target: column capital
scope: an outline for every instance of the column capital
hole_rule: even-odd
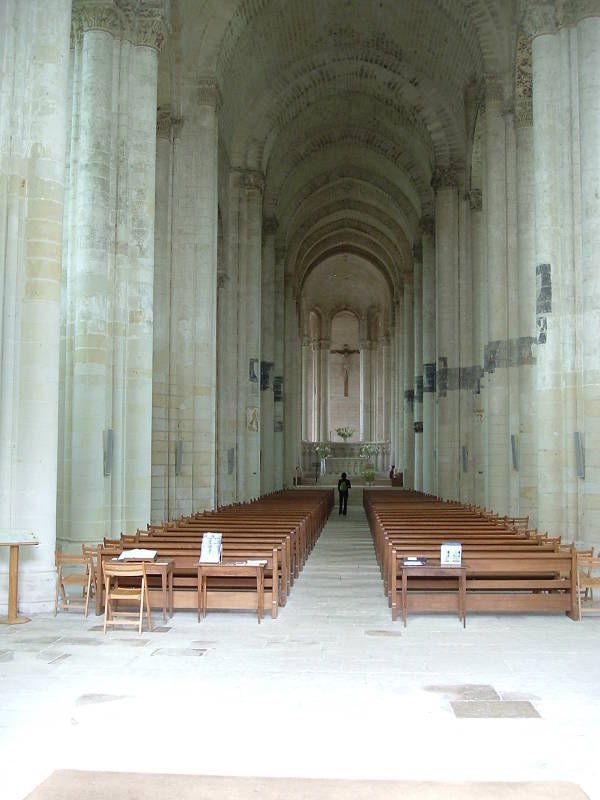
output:
[[[202,77],[197,82],[195,98],[199,105],[210,106],[215,110],[219,110],[222,104],[222,97],[219,85],[214,77]]]
[[[157,116],[157,137],[159,138],[170,139],[174,122],[170,109],[158,109]]]
[[[329,351],[329,350],[331,346],[331,339],[325,338],[321,338],[316,341],[316,342],[318,349],[323,350]]]
[[[72,36],[76,41],[80,40],[83,33],[93,30],[101,30],[118,37],[122,36],[126,26],[125,15],[116,6],[114,0],[74,0],[72,11]]]
[[[262,225],[263,236],[273,235],[277,232],[279,225],[277,218],[275,216],[263,217],[263,227]]]
[[[239,173],[241,185],[247,190],[255,191],[262,194],[264,190],[264,177],[263,173],[257,170],[245,169],[240,169],[236,171]]]
[[[458,187],[458,175],[456,165],[452,164],[446,166],[438,167],[432,172],[431,185],[435,192],[444,188],[454,188]]]
[[[595,17],[600,16],[600,0],[563,0],[563,4],[572,8],[573,21],[578,22],[587,17]]]
[[[533,123],[533,106],[532,99],[524,99],[526,98],[516,101],[514,108],[514,112],[515,128],[523,128],[532,127]]]
[[[555,3],[551,0],[528,0],[521,19],[521,26],[527,36],[531,38],[546,34],[554,34],[557,30],[558,24]]]
[[[157,7],[145,9],[131,3],[129,13],[129,29],[133,43],[138,46],[147,46],[156,50],[160,53],[167,38],[168,28],[164,9],[160,7],[162,3]]]
[[[472,189],[469,193],[469,197],[470,207],[472,211],[482,211],[482,191],[479,189]]]
[[[362,351],[369,351],[371,350],[373,346],[373,342],[371,340],[367,339],[359,339],[359,349]]]
[[[431,216],[423,216],[420,220],[419,225],[420,231],[424,234],[428,235],[433,238],[435,234],[435,227],[434,218]]]

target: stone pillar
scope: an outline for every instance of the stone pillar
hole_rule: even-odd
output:
[[[438,404],[436,452],[437,456],[438,494],[442,499],[457,499],[459,491],[458,471],[460,466],[458,368],[459,364],[459,325],[458,196],[456,176],[452,168],[437,169],[431,182],[436,192],[435,209],[436,275],[436,337],[437,371],[436,383]]]
[[[395,318],[395,372],[394,379],[396,400],[395,415],[396,428],[393,447],[397,471],[404,471],[404,368],[404,354],[403,335],[404,327],[403,322],[404,310],[403,293],[393,300],[393,306]]]
[[[327,338],[323,338],[318,342],[319,364],[319,391],[318,395],[319,413],[319,441],[324,442],[329,441],[330,437],[329,428],[329,383],[330,353],[331,341]]]
[[[404,351],[403,356],[403,375],[404,419],[403,452],[404,486],[408,488],[414,488],[414,455],[415,445],[414,422],[414,335],[413,272],[403,272],[404,293],[403,338]]]
[[[372,342],[367,339],[363,339],[359,342],[360,358],[360,434],[360,440],[364,442],[371,441],[372,434],[371,428],[371,354]]]
[[[236,464],[237,424],[237,278],[236,264],[229,262],[227,272],[219,270],[218,277],[217,316],[218,320],[217,347],[217,399],[218,403],[217,422],[217,468],[218,472],[217,493],[217,506],[231,505],[237,498]]]
[[[418,491],[423,491],[423,326],[422,322],[423,300],[423,289],[422,285],[423,275],[423,260],[422,243],[413,246],[414,265],[413,269],[414,279],[414,424],[414,488]]]
[[[274,482],[273,489],[277,491],[283,488],[284,460],[284,366],[285,325],[284,316],[285,293],[284,288],[285,250],[281,248],[275,248],[274,299],[274,375],[273,385],[274,407]]]
[[[239,386],[238,440],[243,439],[243,458],[238,453],[238,489],[243,486],[243,492],[238,491],[238,499],[249,500],[260,496],[260,399],[261,305],[261,243],[263,176],[254,171],[241,171],[240,218],[239,298],[238,313],[244,305],[243,322],[240,326],[243,337],[243,346],[238,345]]]
[[[4,53],[0,85],[0,353],[2,368],[0,375],[0,509],[1,528],[33,530],[40,543],[38,547],[20,550],[19,611],[31,612],[48,610],[52,604],[55,583],[54,552],[56,541],[56,512],[59,380],[59,320],[66,139],[66,120],[71,3],[64,0],[37,1],[26,3],[5,3],[0,11],[0,49]],[[6,614],[8,591],[8,571],[7,548],[0,558],[0,614]]]
[[[515,118],[517,142],[517,209],[518,217],[517,240],[517,264],[518,268],[519,308],[519,426],[517,447],[519,476],[519,514],[529,516],[529,525],[535,528],[537,521],[536,372],[535,356],[536,352],[535,325],[536,289],[534,268],[535,260],[535,221],[533,123],[533,110],[529,87],[519,87],[528,91],[516,101]]]
[[[562,221],[558,199],[562,189],[559,178],[560,146],[556,128],[556,88],[560,83],[560,44],[558,38],[550,33],[554,25],[554,12],[552,8],[543,7],[548,13],[547,23],[552,27],[539,29],[532,43],[533,67],[533,116],[535,217],[537,364],[537,399],[536,416],[541,423],[537,428],[538,480],[538,528],[543,531],[553,530],[562,531],[565,517],[564,512],[562,433],[562,329],[560,313],[560,263],[561,255],[560,234]]]
[[[154,248],[153,335],[153,364],[152,371],[153,393],[152,456],[152,522],[160,522],[172,518],[169,491],[169,422],[170,342],[171,242],[172,157],[173,153],[172,118],[169,111],[164,111],[158,115],[156,145],[155,235]]]
[[[391,413],[392,356],[390,342],[390,336],[386,333],[383,338],[382,347],[383,379],[383,387],[382,438],[384,442],[390,443],[391,437],[390,431]]]
[[[278,227],[277,219],[273,218],[265,219],[263,226],[262,276],[261,297],[261,399],[261,424],[260,429],[261,457],[260,494],[273,492],[275,483],[274,468],[274,396],[273,392],[275,297],[275,237]]]
[[[480,190],[475,189],[470,191],[471,219],[472,287],[472,311],[471,315],[473,368],[472,427],[472,467],[474,474],[474,503],[482,508],[486,506],[487,439],[484,434],[485,416],[485,409],[482,391],[482,383],[484,356],[484,328],[487,333],[487,299],[484,292],[485,278],[485,259],[483,243],[484,238],[482,204],[482,195]]]
[[[461,191],[459,203],[459,285],[460,355],[459,384],[460,430],[459,499],[465,503],[472,503],[474,494],[473,447],[472,436],[473,412],[473,384],[472,317],[473,310],[472,285],[471,226],[469,197]]]
[[[506,188],[506,144],[503,89],[499,81],[490,78],[486,84],[485,143],[486,183],[486,225],[488,292],[488,340],[486,346],[485,360],[488,388],[488,460],[489,504],[495,513],[505,514],[509,513],[509,453],[510,447],[508,381],[509,354],[508,325],[507,223]]]
[[[302,441],[310,441],[312,437],[312,404],[314,391],[313,378],[313,352],[312,343],[309,336],[305,334],[302,339]]]
[[[299,421],[297,411],[298,369],[297,360],[298,325],[295,289],[295,279],[293,274],[285,274],[285,334],[284,417],[285,434],[283,487],[291,487],[296,473],[296,467],[299,460]]]
[[[600,357],[598,345],[600,338],[600,276],[597,263],[600,244],[600,155],[598,149],[600,138],[600,9],[596,3],[588,17],[581,16],[577,22],[577,46],[579,77],[579,108],[581,171],[582,284],[584,288],[583,297],[583,402],[585,433],[585,466],[583,539],[598,546],[600,541]]]
[[[432,217],[424,217],[421,221],[423,266],[422,271],[422,343],[423,399],[423,431],[422,435],[423,465],[423,481],[422,488],[425,493],[437,494],[437,485],[435,479],[435,407],[436,403],[435,334],[435,299],[436,295],[435,284],[435,264],[434,225]]]

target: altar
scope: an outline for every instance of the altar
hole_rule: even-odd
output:
[[[375,467],[376,473],[387,475],[390,467],[390,442],[328,442],[330,453],[325,460],[325,474],[336,475],[346,472],[349,477],[360,475],[365,464],[370,461]],[[316,442],[302,441],[302,466],[304,474],[314,474],[314,462],[320,460],[315,452]],[[377,455],[367,458],[360,455],[360,451],[364,444],[376,444],[379,449]]]

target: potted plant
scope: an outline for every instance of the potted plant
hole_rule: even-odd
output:
[[[326,470],[326,460],[327,456],[331,454],[331,449],[330,445],[326,442],[319,442],[315,447],[315,452],[320,460],[321,464],[321,474],[324,475]]]
[[[365,458],[367,462],[361,465],[361,472],[367,484],[371,484],[375,481],[376,469],[375,465],[371,462],[371,458],[377,455],[380,449],[378,444],[374,443],[366,443],[361,446],[360,453],[361,458]]]
[[[355,430],[352,426],[342,426],[336,428],[335,431],[338,435],[344,442],[348,439],[354,434]]]

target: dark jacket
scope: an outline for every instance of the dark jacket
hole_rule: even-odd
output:
[[[345,493],[347,494],[349,489],[351,488],[351,484],[349,479],[348,477],[344,479],[341,478],[338,482],[338,492],[342,493],[340,486],[342,482],[342,480],[346,480],[345,481],[347,485],[347,489]]]

